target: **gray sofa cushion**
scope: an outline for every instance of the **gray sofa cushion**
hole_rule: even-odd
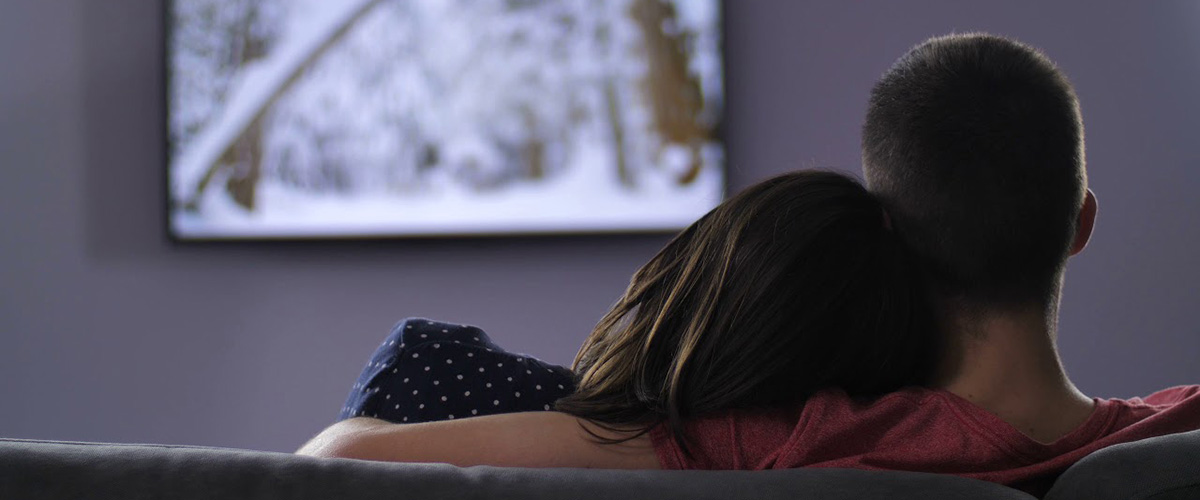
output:
[[[278,453],[178,446],[48,442],[0,439],[0,498],[29,500],[81,498],[134,500],[156,498],[189,499],[324,499],[443,498],[466,499],[722,499],[852,499],[929,500],[958,498],[1030,500],[1031,496],[999,485],[957,477],[919,473],[877,472],[842,469],[803,469],[768,471],[626,471],[571,469],[528,469],[485,467],[459,468],[442,464],[403,464],[310,458]]]
[[[1104,500],[1167,500],[1200,499],[1200,430],[1110,446],[1091,454],[1070,467],[1058,480],[1045,498],[1051,500],[1085,499]]]

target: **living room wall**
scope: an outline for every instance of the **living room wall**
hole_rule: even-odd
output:
[[[481,325],[503,346],[564,364],[637,267],[668,239],[663,235],[290,244],[172,245],[163,235],[163,131],[162,1],[10,0],[0,5],[0,280],[0,437],[174,443],[290,450],[332,420],[361,365],[393,323],[404,316],[426,316]],[[1200,383],[1200,329],[1194,315],[1199,288],[1200,149],[1196,149],[1200,115],[1200,3],[1193,1],[873,1],[869,2],[729,0],[727,9],[729,178],[732,191],[775,173],[808,166],[858,171],[858,132],[869,86],[906,48],[934,34],[981,30],[1015,37],[1045,49],[1073,79],[1082,101],[1087,132],[1090,183],[1100,199],[1101,215],[1091,247],[1071,262],[1059,329],[1064,363],[1083,391],[1097,396],[1129,397],[1174,384]]]

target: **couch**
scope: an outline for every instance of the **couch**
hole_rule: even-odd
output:
[[[404,464],[304,457],[281,453],[185,446],[112,444],[0,439],[0,500],[79,499],[179,499],[332,499],[359,500],[443,498],[462,499],[770,499],[853,499],[930,500],[955,498],[1028,500],[1034,497],[1000,485],[958,477],[919,473],[866,471],[843,469],[802,469],[767,471],[636,471],[478,467],[460,468],[443,464]],[[1088,456],[1064,473],[1046,498],[1053,500],[1082,499],[1163,500],[1200,499],[1200,430],[1114,446]]]

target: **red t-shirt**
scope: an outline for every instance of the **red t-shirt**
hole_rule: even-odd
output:
[[[761,470],[806,467],[828,467],[944,473],[1001,483],[1041,497],[1063,470],[1090,453],[1107,446],[1156,436],[1200,429],[1200,386],[1180,386],[1159,391],[1142,399],[1095,399],[1095,409],[1089,418],[1076,429],[1053,443],[1040,443],[1028,437],[998,417],[945,390],[908,388],[872,401],[855,401],[839,390],[822,391],[796,407],[767,410],[729,410],[686,423],[692,457],[686,457],[663,424],[652,429],[650,436],[663,469]]]

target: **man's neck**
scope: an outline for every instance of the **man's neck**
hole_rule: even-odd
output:
[[[1034,440],[1047,443],[1060,438],[1076,428],[1090,416],[1093,408],[1092,400],[1079,391],[1068,378],[1059,359],[1055,342],[1055,313],[1029,308],[969,315],[963,314],[943,314],[941,328],[947,333],[948,342],[937,385],[994,414]]]

